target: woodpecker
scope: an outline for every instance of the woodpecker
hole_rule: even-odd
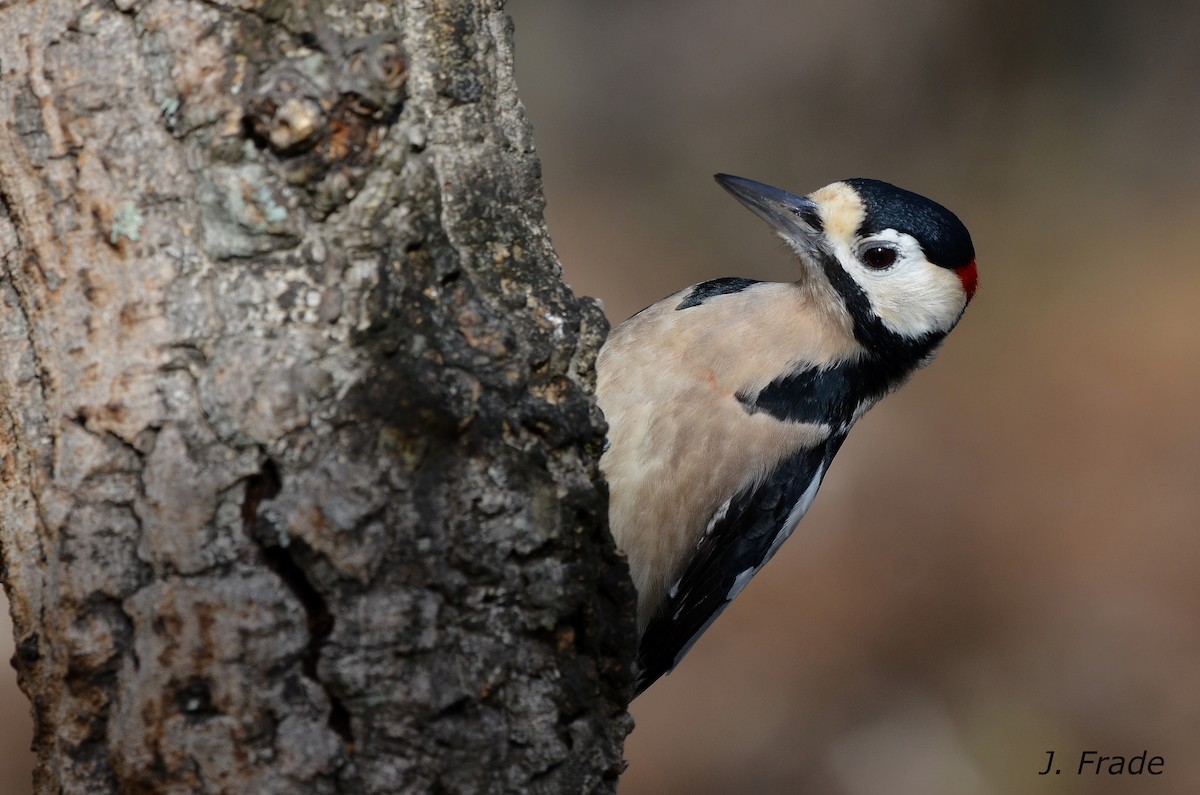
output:
[[[873,179],[846,179],[801,197],[748,179],[718,173],[716,182],[773,228],[800,260],[800,279],[786,284],[727,277],[688,287],[644,309],[612,331],[598,358],[598,401],[610,427],[600,466],[610,485],[610,524],[616,543],[626,556],[638,595],[637,695],[673,668],[790,535],[810,507],[832,461],[854,423],[879,400],[930,361],[975,294],[977,280],[974,247],[966,227],[950,210],[922,196]]]

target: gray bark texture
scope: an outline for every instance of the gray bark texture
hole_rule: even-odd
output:
[[[498,0],[312,0],[47,0],[0,5],[0,542],[19,649],[13,662],[36,715],[37,793],[376,793],[613,792],[620,769],[634,638],[632,585],[606,531],[607,495],[597,467],[604,425],[592,398],[593,360],[607,330],[600,310],[565,287],[544,226],[539,166],[513,79],[511,25]]]

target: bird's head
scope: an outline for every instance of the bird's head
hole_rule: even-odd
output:
[[[732,195],[767,222],[805,264],[805,280],[821,280],[834,291],[854,323],[855,333],[867,348],[939,340],[955,326],[975,292],[977,277],[973,244],[965,226],[950,210],[924,197],[874,179],[849,179],[831,184],[803,197],[748,179],[720,174],[714,178]]]

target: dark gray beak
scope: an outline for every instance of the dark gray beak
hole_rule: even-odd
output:
[[[729,174],[714,174],[713,178],[738,201],[743,203],[759,217],[781,232],[797,233],[806,238],[823,228],[816,203],[806,196],[797,196],[792,193],[742,177],[733,177]]]
[[[817,238],[824,228],[816,203],[806,197],[801,197],[756,181],[724,174],[715,174],[714,179],[743,204],[779,232],[799,243],[805,243],[809,246],[820,247]]]
[[[837,262],[837,258],[829,248],[824,235],[824,224],[816,202],[807,197],[798,196],[756,181],[724,174],[715,174],[716,181],[744,205],[769,224],[774,231],[790,245],[804,267],[801,281],[821,274]]]

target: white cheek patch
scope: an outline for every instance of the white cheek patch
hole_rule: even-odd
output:
[[[965,308],[967,298],[958,276],[952,270],[929,263],[918,242],[909,235],[888,229],[856,243],[854,248],[847,242],[839,243],[837,254],[845,269],[863,290],[878,317],[891,332],[912,338],[935,332],[947,333],[955,324]],[[862,265],[856,252],[876,242],[890,246],[900,252],[896,262],[885,270],[875,270]]]
[[[922,260],[905,269],[873,290],[863,285],[882,322],[893,332],[908,337],[918,337],[931,332],[948,332],[959,318],[966,304],[965,295],[957,275],[950,271]]]

